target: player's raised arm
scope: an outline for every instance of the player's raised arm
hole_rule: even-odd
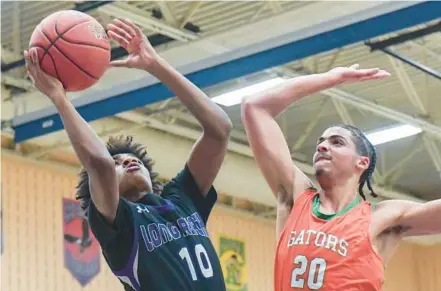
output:
[[[203,133],[193,148],[191,155],[187,163],[188,167],[198,186],[200,193],[204,196],[208,193],[217,175],[225,155],[230,132],[232,127],[231,122],[227,114],[199,89],[158,55],[140,29],[128,20],[116,20],[108,26],[108,33],[109,37],[115,40],[129,52],[129,56],[126,60],[115,61],[111,63],[114,66],[144,69],[156,77],[170,89],[182,102],[195,117],[199,122],[203,129]]]
[[[441,199],[437,199],[429,202],[424,203],[402,200],[389,200],[378,203],[379,211],[383,210],[387,212],[386,217],[391,219],[384,219],[384,229],[398,227],[401,231],[401,236],[417,236],[426,235],[441,234]]]
[[[66,131],[73,147],[81,163],[88,173],[92,199],[96,207],[105,218],[112,222],[115,216],[119,198],[114,163],[104,144],[87,122],[82,118],[68,99],[65,94],[62,84],[56,79],[46,74],[40,69],[36,49],[35,47],[24,53],[26,63],[26,67],[35,87],[50,98],[60,115]]]
[[[311,182],[292,162],[290,152],[281,130],[274,118],[296,102],[306,96],[337,85],[343,82],[375,79],[384,77],[386,72],[375,69],[358,70],[358,64],[348,68],[337,68],[322,74],[316,74],[295,78],[276,88],[252,97],[244,99],[242,103],[242,117],[250,144],[259,167],[271,189],[279,201],[292,203],[298,194],[302,193],[306,189],[312,186]]]

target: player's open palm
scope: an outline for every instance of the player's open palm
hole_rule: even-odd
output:
[[[119,43],[119,45],[126,49],[129,55],[125,60],[120,60],[112,61],[110,64],[115,67],[124,67],[142,69],[148,69],[151,64],[156,60],[157,54],[140,28],[134,24],[129,20],[114,19],[113,23],[107,25],[108,32],[108,36]]]
[[[382,79],[391,76],[387,71],[376,68],[364,69],[359,69],[359,65],[356,64],[349,67],[339,67],[332,69],[329,73],[333,74],[336,78],[338,84],[345,83],[361,82],[362,81]]]
[[[45,73],[41,68],[38,60],[38,56],[36,48],[32,48],[28,51],[24,51],[24,56],[26,64],[26,68],[28,72],[30,78],[36,88],[54,101],[54,98],[57,98],[59,96],[64,96],[65,91],[61,82],[57,79]]]

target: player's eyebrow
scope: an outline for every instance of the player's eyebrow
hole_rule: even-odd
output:
[[[317,141],[317,145],[318,144],[322,143],[325,139],[332,139],[339,138],[345,140],[343,141],[347,141],[348,140],[344,137],[340,135],[332,135],[327,138],[323,137],[324,136],[320,137]]]

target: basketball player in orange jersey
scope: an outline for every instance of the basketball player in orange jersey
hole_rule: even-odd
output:
[[[317,145],[313,160],[313,165],[320,188],[316,188],[303,172],[292,163],[291,155],[283,134],[274,118],[295,102],[306,96],[343,83],[380,79],[389,76],[387,72],[376,69],[359,69],[357,65],[347,68],[336,68],[326,73],[295,78],[272,90],[244,100],[242,104],[242,117],[255,158],[261,171],[277,199],[277,224],[276,228],[278,243],[276,252],[274,285],[276,291],[317,290],[327,291],[380,290],[384,279],[384,267],[401,238],[408,236],[441,233],[441,199],[423,204],[408,201],[392,200],[381,202],[374,206],[366,201],[362,190],[366,183],[374,196],[371,184],[372,174],[375,168],[376,154],[373,146],[359,129],[346,125],[333,126],[325,130],[317,140]]]

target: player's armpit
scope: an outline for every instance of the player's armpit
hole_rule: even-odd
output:
[[[395,217],[394,218],[392,227],[399,226],[402,231],[402,236],[415,236],[437,234],[441,233],[441,199],[436,200],[424,203],[402,200],[392,200],[388,201],[388,207]]]

